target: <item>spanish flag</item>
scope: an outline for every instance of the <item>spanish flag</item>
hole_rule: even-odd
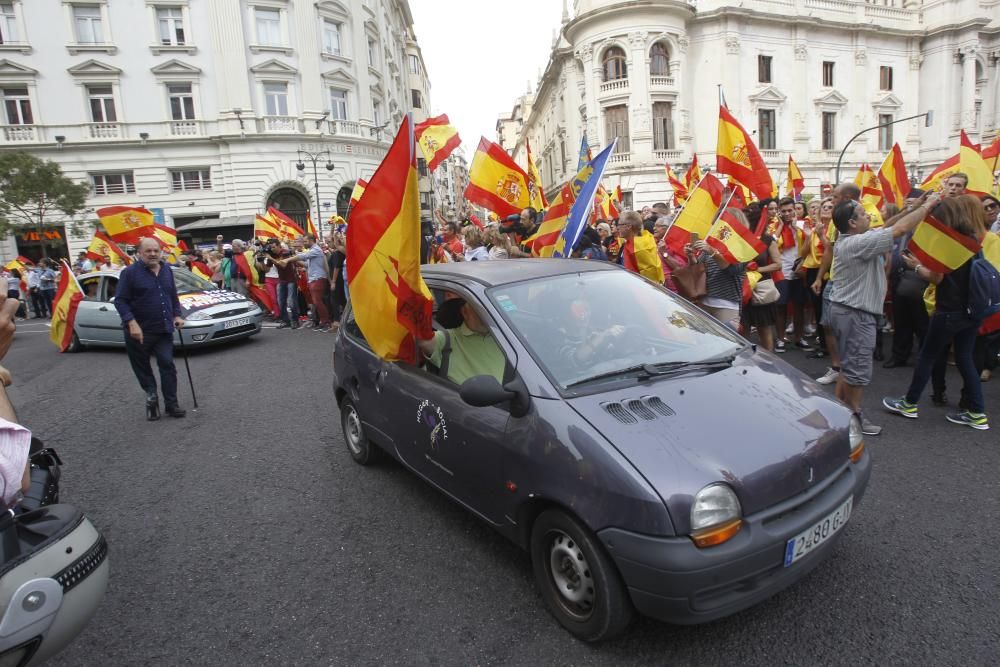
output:
[[[771,197],[774,187],[770,173],[760,153],[749,135],[725,106],[720,106],[719,115],[717,153],[717,171],[727,175],[746,186],[760,199]]]
[[[511,158],[504,149],[482,137],[469,170],[469,182],[463,195],[468,201],[479,204],[503,217],[514,214],[518,214],[525,208],[531,205],[528,176]]]
[[[50,338],[59,348],[61,352],[65,352],[72,342],[76,314],[79,302],[83,300],[83,291],[75,277],[69,265],[63,260],[58,288],[52,304],[52,312],[50,332]]]
[[[971,141],[963,129],[960,134],[960,144],[959,153],[951,157],[936,168],[921,184],[921,188],[927,190],[940,190],[949,176],[956,172],[962,172],[968,176],[967,193],[979,196],[991,192],[993,183],[992,172],[977,148]]]
[[[863,163],[859,169],[855,177],[854,182],[861,191],[860,197],[862,202],[869,201],[879,207],[884,199],[879,180],[875,173],[867,163]]]
[[[723,211],[718,220],[711,230],[706,240],[708,244],[719,251],[729,264],[753,262],[768,247],[745,226],[727,209]]]
[[[574,199],[571,187],[567,183],[563,188],[557,200],[546,211],[542,222],[537,232],[524,242],[531,248],[531,255],[539,257],[551,257],[558,241],[567,222]]]
[[[790,154],[788,160],[788,171],[786,187],[786,195],[797,200],[800,198],[805,188],[803,175]]]
[[[628,240],[623,250],[623,263],[626,269],[638,273],[655,283],[663,284],[665,276],[656,241],[652,234],[643,229],[640,234]]]
[[[254,222],[254,236],[257,238],[264,238],[283,239],[281,225],[275,221],[267,214],[264,215],[256,214]]]
[[[712,227],[724,199],[724,187],[715,175],[710,173],[703,177],[697,188],[692,192],[684,207],[668,231],[666,241],[676,250],[680,252],[684,245],[690,243],[692,234],[698,234],[700,238],[706,238]]]
[[[315,226],[311,220],[311,216],[307,211],[306,224],[306,232],[314,236],[314,238],[318,239],[320,238]]]
[[[363,179],[359,178],[356,182],[351,194],[350,205],[351,208],[355,207],[360,201],[364,193],[368,183]]]
[[[112,240],[121,243],[136,245],[142,237],[151,235],[154,224],[154,214],[147,209],[138,207],[114,206],[100,209],[96,211],[102,225]]]
[[[284,240],[293,240],[304,235],[306,231],[289,217],[278,209],[270,206],[267,211],[269,216],[280,228]]]
[[[190,270],[197,276],[210,282],[212,273],[208,266],[203,262],[194,259],[190,264]]]
[[[432,337],[432,297],[420,273],[420,211],[416,167],[416,149],[411,116],[407,114],[390,149],[368,184],[365,196],[353,214],[357,219],[352,221],[347,231],[347,277],[356,320],[366,340],[376,354],[387,360],[417,361],[415,340]]]
[[[252,298],[266,308],[269,313],[277,310],[273,300],[264,287],[264,277],[255,265],[255,250],[248,250],[241,254],[234,254],[233,258],[239,269],[246,279],[248,292]]]
[[[685,191],[690,192],[702,178],[702,173],[699,166],[697,154],[695,152],[692,157],[692,162],[685,174]]]
[[[93,238],[87,249],[87,257],[95,261],[101,261],[104,256],[108,256],[115,265],[127,266],[131,263],[131,259],[123,252],[119,246],[102,231],[96,230]]]
[[[687,187],[677,176],[670,166],[666,165],[666,171],[667,179],[673,191],[673,203],[675,207],[681,206],[686,202],[688,195]]]
[[[440,163],[448,157],[461,142],[457,129],[451,125],[447,115],[443,114],[436,117],[430,118],[419,124],[415,128],[414,133],[429,168],[433,172]]]
[[[897,142],[887,155],[878,172],[878,178],[881,190],[886,202],[894,204],[902,208],[911,189],[905,162],[899,145]]]
[[[980,251],[982,245],[974,239],[960,233],[932,217],[928,217],[917,226],[908,244],[910,250],[924,266],[935,272],[946,274],[960,267]]]
[[[540,174],[533,158],[530,145],[530,141],[526,138],[526,143],[527,163],[528,167],[527,172],[529,178],[528,182],[530,205],[539,211],[548,208],[549,204],[545,197],[544,188],[541,181]]]

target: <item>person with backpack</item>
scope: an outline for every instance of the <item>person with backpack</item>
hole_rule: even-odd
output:
[[[930,379],[934,362],[949,345],[953,345],[955,362],[964,382],[964,403],[959,412],[947,414],[947,421],[981,430],[989,429],[980,379],[972,356],[979,327],[994,307],[1000,309],[1000,273],[979,253],[951,272],[942,274],[925,267],[911,254],[903,254],[903,260],[916,271],[919,276],[936,286],[936,302],[907,393],[901,397],[884,397],[883,404],[887,410],[912,419],[918,418],[918,400]],[[986,233],[982,208],[967,207],[960,197],[948,197],[933,209],[933,216],[943,224],[979,243]]]

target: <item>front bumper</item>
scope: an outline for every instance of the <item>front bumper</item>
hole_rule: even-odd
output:
[[[258,334],[262,328],[263,314],[259,312],[255,315],[249,316],[250,323],[229,329],[224,328],[224,321],[208,321],[200,322],[196,321],[186,323],[182,331],[184,344],[189,347],[200,347],[224,342]],[[175,346],[180,344],[179,334],[175,333]]]
[[[745,519],[741,531],[726,543],[701,550],[687,537],[654,537],[613,528],[600,531],[598,536],[617,565],[637,610],[643,614],[669,623],[696,624],[724,617],[763,601],[801,579],[833,552],[844,528],[810,554],[787,568],[783,565],[786,542],[833,511],[853,494],[855,511],[865,491],[871,472],[871,458],[867,450],[857,464],[849,464],[809,491]]]

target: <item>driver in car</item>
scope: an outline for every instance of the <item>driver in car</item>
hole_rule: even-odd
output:
[[[606,352],[626,334],[626,327],[616,324],[602,331],[595,331],[592,322],[590,303],[580,297],[570,302],[569,307],[568,325],[561,328],[561,333],[564,343],[559,354],[566,361],[578,368],[585,368],[601,360],[600,355]]]
[[[440,369],[449,380],[460,385],[470,378],[479,375],[490,375],[502,383],[506,361],[504,355],[475,309],[460,298],[447,299],[439,308],[437,319],[447,327],[446,331],[436,331],[433,337],[417,341],[418,345],[428,362]],[[462,322],[454,327],[449,327],[459,316]]]

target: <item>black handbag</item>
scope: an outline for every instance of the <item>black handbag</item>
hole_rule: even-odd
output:
[[[58,503],[62,461],[54,449],[50,448],[43,448],[31,453],[30,458],[30,486],[20,503],[20,507],[26,511],[31,511],[49,505]]]

